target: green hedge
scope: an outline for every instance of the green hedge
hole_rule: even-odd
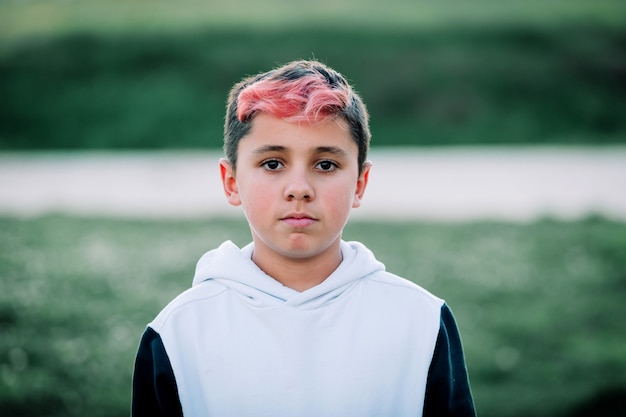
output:
[[[626,30],[613,26],[573,24],[544,26],[527,24],[518,26],[438,26],[427,29],[364,29],[326,25],[298,28],[240,30],[234,27],[180,32],[129,34],[78,33],[50,38],[30,38],[0,52],[0,149],[102,149],[219,148],[221,141],[225,97],[231,85],[243,76],[265,70],[290,60],[313,57],[325,62],[347,75],[361,92],[371,112],[374,146],[502,144],[626,144]]]

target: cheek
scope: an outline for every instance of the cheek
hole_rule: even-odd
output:
[[[242,201],[242,207],[249,217],[249,215],[261,214],[271,207],[272,203],[276,198],[272,190],[272,187],[265,186],[261,184],[258,184],[240,191],[240,197]]]
[[[354,198],[354,189],[350,187],[343,187],[336,190],[337,191],[324,196],[325,201],[324,205],[329,213],[333,213],[337,221],[341,221],[342,218],[347,217],[351,209]]]

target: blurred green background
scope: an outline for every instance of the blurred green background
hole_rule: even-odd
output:
[[[626,394],[626,345],[624,328],[626,280],[626,224],[595,218],[575,222],[544,220],[528,224],[481,222],[466,224],[437,224],[352,221],[343,237],[364,242],[391,271],[405,276],[447,300],[456,315],[464,345],[475,401],[480,417],[555,417],[624,416]],[[229,238],[241,246],[251,239],[245,220],[209,219],[202,221],[149,221],[77,218],[50,216],[27,220],[0,217],[0,410],[1,416],[96,417],[127,416],[129,412],[131,376],[137,345],[145,326],[172,298],[190,286],[196,261],[204,252]]]
[[[252,1],[202,2],[72,0],[66,1],[0,1],[0,149],[85,149],[220,148],[225,98],[231,85],[246,75],[266,70],[294,59],[315,58],[325,62],[347,75],[362,94],[372,114],[373,146],[487,144],[626,144],[626,3],[619,0],[533,0],[521,2],[509,0],[444,0],[436,2],[363,0],[306,2],[274,0],[260,4]]]
[[[283,0],[226,2],[122,0],[0,1],[0,151],[155,149],[219,149],[227,90],[244,75],[256,73],[294,59],[317,58],[347,75],[363,96],[372,114],[373,146],[538,145],[598,145],[626,144],[626,2],[619,0],[496,0],[291,1]],[[437,223],[353,222],[344,237],[365,242],[392,271],[408,277],[450,302],[460,324],[479,416],[540,417],[624,416],[626,408],[626,224],[595,217],[577,221],[539,220],[522,225],[497,222]],[[195,262],[202,253],[228,238],[245,245],[250,235],[243,220],[147,221],[50,216],[30,219],[0,217],[0,416],[128,416],[131,374],[136,346],[144,327],[167,302],[190,285]]]

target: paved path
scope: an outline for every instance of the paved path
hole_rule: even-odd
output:
[[[597,213],[626,222],[626,146],[605,148],[463,148],[441,149],[375,150],[369,155],[374,164],[363,206],[353,212],[353,218],[413,219],[429,220],[460,221],[488,218],[517,221],[527,221],[545,215],[569,219]],[[80,153],[0,153],[0,214],[31,216],[52,212],[72,214],[157,218],[200,218],[215,215],[241,215],[240,209],[231,207],[225,201],[219,180],[217,165],[219,154],[203,152]]]

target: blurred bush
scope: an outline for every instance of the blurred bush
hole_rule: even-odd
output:
[[[0,149],[217,148],[221,146],[224,104],[229,87],[243,77],[295,59],[316,58],[338,69],[351,79],[364,98],[372,114],[373,145],[560,144],[626,144],[626,26],[599,20],[541,21],[541,16],[499,24],[497,14],[489,24],[405,24],[394,26],[393,20],[370,27],[321,21],[300,25],[194,25],[186,30],[117,31],[77,29],[48,36],[34,34],[5,42],[0,51]]]

